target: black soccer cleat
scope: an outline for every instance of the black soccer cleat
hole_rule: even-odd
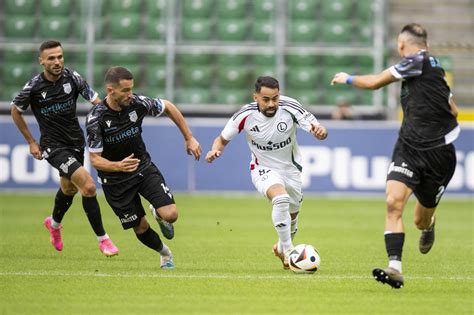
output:
[[[435,239],[435,221],[433,217],[433,222],[431,226],[429,228],[422,231],[419,242],[419,251],[423,254],[427,254],[431,249],[434,243]]]
[[[376,281],[380,282],[384,284],[389,284],[392,288],[397,289],[399,289],[403,287],[404,283],[404,279],[402,274],[397,270],[393,268],[389,267],[385,269],[383,269],[377,268],[373,269],[372,273]]]

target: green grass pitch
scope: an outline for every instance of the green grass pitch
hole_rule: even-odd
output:
[[[306,197],[300,217],[299,230],[294,243],[310,243],[319,250],[322,260],[320,269],[315,275],[297,275],[282,269],[281,264],[270,252],[277,235],[272,226],[270,203],[254,195],[243,197],[176,195],[180,217],[176,225],[176,239],[166,242],[174,253],[177,269],[160,271],[158,254],[140,244],[131,231],[124,231],[104,199],[100,197],[103,218],[106,230],[120,249],[119,257],[106,258],[99,252],[96,240],[81,207],[81,200],[77,196],[63,223],[64,251],[56,252],[52,247],[42,221],[50,212],[55,194],[16,194],[2,193],[0,197],[1,254],[0,259],[0,314],[228,314],[232,313],[281,314],[473,314],[473,200],[442,200],[438,210],[436,243],[428,255],[419,254],[417,246],[419,235],[412,222],[414,201],[410,201],[404,216],[406,231],[404,258],[405,287],[397,291],[372,279],[371,268],[387,266],[383,239],[384,197],[375,199],[340,199],[321,197]],[[147,215],[154,229],[159,231],[158,225]]]

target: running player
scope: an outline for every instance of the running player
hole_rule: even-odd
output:
[[[386,203],[387,211],[385,223],[385,243],[389,261],[387,269],[375,268],[372,273],[377,281],[388,284],[395,288],[400,288],[405,284],[402,272],[402,252],[405,236],[402,216],[406,203],[413,192],[417,199],[414,215],[415,226],[422,231],[419,243],[419,251],[424,254],[428,253],[433,246],[435,235],[435,210],[455,170],[456,164],[456,155],[453,143],[461,131],[456,119],[458,110],[445,79],[445,73],[438,60],[428,52],[427,32],[421,25],[413,23],[404,26],[398,37],[398,51],[402,59],[399,63],[375,75],[352,76],[342,72],[335,75],[331,84],[346,84],[365,89],[376,89],[402,79],[401,100],[404,117],[399,133],[399,137],[394,149],[387,177],[386,190]]]
[[[114,245],[105,231],[102,222],[99,205],[96,196],[96,186],[92,177],[83,166],[85,139],[76,114],[76,104],[79,94],[85,99],[95,105],[101,101],[98,95],[78,73],[64,67],[63,49],[60,42],[54,41],[46,41],[41,44],[39,51],[39,62],[43,67],[43,72],[37,75],[27,82],[22,91],[12,100],[11,115],[16,125],[29,145],[32,156],[40,161],[44,158],[60,173],[60,187],[56,194],[52,215],[44,219],[44,225],[49,231],[52,244],[57,251],[62,251],[63,243],[61,235],[62,219],[72,203],[75,194],[79,191],[82,196],[82,204],[91,226],[97,237],[100,251],[107,256],[113,256],[118,254],[118,248]],[[41,136],[39,145],[32,135],[22,114],[30,106],[39,125]]]
[[[302,168],[300,164],[301,158],[297,143],[296,134],[297,125],[320,140],[324,140],[327,136],[327,131],[312,114],[304,109],[299,102],[291,98],[280,95],[279,83],[274,77],[263,76],[258,78],[255,84],[254,102],[244,106],[230,119],[221,133],[214,141],[211,149],[206,156],[206,160],[210,163],[221,156],[225,146],[242,131],[244,130],[251,153],[250,170],[252,181],[257,190],[272,202],[272,221],[278,235],[278,241],[273,247],[274,254],[282,261],[284,269],[289,269],[288,257],[293,247],[292,241],[297,231],[298,214],[303,198],[301,175]]]
[[[133,94],[133,75],[124,67],[112,67],[106,72],[105,79],[107,96],[103,102],[95,106],[88,115],[86,125],[91,163],[98,171],[100,181],[107,201],[120,220],[124,229],[132,228],[140,242],[159,253],[161,261],[160,265],[162,269],[174,269],[173,255],[170,250],[161,240],[159,236],[150,226],[145,217],[145,211],[142,205],[140,195],[151,203],[150,208],[154,217],[158,222],[164,236],[168,239],[174,238],[174,231],[172,223],[176,221],[178,216],[177,208],[172,194],[159,170],[152,161],[141,136],[142,130],[142,123],[145,116],[158,116],[164,113],[174,122],[184,136],[187,153],[199,160],[201,153],[201,147],[190,131],[183,116],[174,104],[170,101]]]

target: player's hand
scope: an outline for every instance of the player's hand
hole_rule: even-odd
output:
[[[219,150],[210,150],[207,154],[205,158],[205,159],[208,163],[212,163],[212,161],[213,161],[219,157],[221,157],[220,156],[222,152]]]
[[[135,171],[138,167],[140,162],[140,159],[134,158],[134,154],[132,152],[132,154],[128,156],[121,161],[119,163],[119,167],[120,171],[125,172],[131,172]]]
[[[42,150],[39,144],[35,141],[29,144],[29,146],[30,152],[34,158],[38,160],[42,160],[43,158],[42,154]]]
[[[188,140],[186,140],[186,150],[188,155],[193,155],[195,159],[195,160],[199,160],[201,155],[202,151],[201,147],[198,141],[193,137],[192,137]]]
[[[310,133],[313,134],[317,139],[322,140],[326,139],[328,134],[327,130],[324,126],[320,125],[312,124]]]
[[[349,76],[350,75],[344,72],[339,72],[338,74],[337,72],[331,82],[331,85],[340,84],[346,84],[347,80]]]

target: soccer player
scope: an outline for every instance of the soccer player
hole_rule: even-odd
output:
[[[201,147],[190,131],[183,116],[174,104],[167,100],[137,95],[132,93],[134,82],[132,73],[123,67],[112,67],[106,72],[105,79],[107,95],[103,102],[93,107],[87,118],[86,126],[91,163],[97,169],[107,201],[120,220],[124,229],[132,228],[141,243],[160,253],[161,269],[174,269],[172,252],[162,241],[159,236],[150,226],[145,217],[145,211],[142,205],[140,195],[151,203],[150,208],[154,217],[158,222],[163,235],[168,239],[174,238],[174,231],[172,223],[176,221],[178,216],[177,208],[172,194],[165,181],[164,177],[152,161],[141,135],[142,131],[142,123],[145,116],[160,116],[163,112],[174,122],[181,132],[185,140],[185,146],[188,154],[194,156],[195,160],[199,160],[201,153]]]
[[[402,251],[405,237],[402,216],[406,203],[413,192],[417,199],[414,215],[414,223],[421,232],[419,243],[419,251],[424,254],[428,253],[433,245],[435,237],[435,210],[455,170],[456,164],[456,156],[453,144],[461,131],[456,119],[458,111],[449,88],[445,80],[445,73],[438,60],[428,52],[427,31],[417,23],[405,25],[398,36],[398,52],[402,58],[400,62],[378,74],[371,75],[353,76],[343,72],[335,74],[331,84],[347,84],[364,89],[377,89],[398,80],[402,80],[401,101],[404,117],[399,133],[399,137],[393,151],[392,160],[388,172],[386,186],[386,197],[385,244],[389,261],[387,269],[375,268],[372,273],[377,281],[388,284],[395,288],[401,288],[404,283],[402,272]]]
[[[254,102],[244,106],[229,120],[221,133],[214,141],[211,149],[207,154],[205,159],[210,163],[220,156],[228,143],[243,130],[251,152],[250,170],[252,181],[257,190],[272,202],[272,221],[278,235],[278,241],[273,247],[274,254],[282,261],[284,269],[289,269],[288,257],[293,247],[292,240],[297,230],[298,214],[303,199],[301,175],[302,168],[300,164],[301,158],[296,139],[296,132],[297,126],[310,133],[320,140],[324,140],[327,136],[327,131],[312,114],[304,109],[299,102],[294,99],[280,95],[279,83],[274,77],[264,76],[258,78],[255,84]]]
[[[79,94],[85,99],[95,105],[100,102],[98,95],[78,73],[64,67],[63,49],[60,42],[54,41],[46,41],[41,44],[39,51],[39,62],[43,67],[43,72],[35,76],[27,82],[23,89],[12,101],[11,114],[16,125],[29,145],[30,152],[35,159],[40,160],[44,158],[55,168],[60,172],[60,187],[56,194],[52,215],[44,219],[44,224],[50,234],[52,244],[57,251],[62,251],[63,247],[61,232],[62,227],[61,222],[65,214],[71,205],[75,194],[79,191],[82,196],[82,204],[92,228],[98,239],[100,251],[107,256],[113,256],[118,254],[118,248],[114,245],[105,231],[102,222],[99,204],[96,197],[96,186],[92,177],[83,166],[85,139],[76,114],[76,104]],[[40,128],[41,137],[39,145],[30,131],[22,114],[30,105]]]

